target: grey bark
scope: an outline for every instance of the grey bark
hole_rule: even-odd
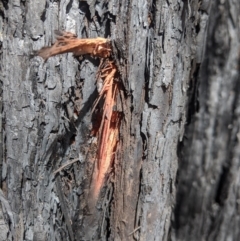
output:
[[[189,108],[195,113],[192,117],[191,123],[187,126],[185,134],[186,138],[183,143],[185,145],[181,148],[179,171],[179,178],[176,213],[176,220],[177,240],[239,240],[240,236],[239,227],[239,219],[240,215],[239,208],[239,156],[239,122],[240,114],[239,109],[240,77],[239,73],[240,45],[240,21],[239,17],[240,5],[239,1],[230,0],[228,1],[213,1],[212,10],[210,16],[205,58],[199,69],[197,93],[195,95],[197,105],[193,105]]]
[[[236,189],[236,176],[229,175],[226,188],[221,181],[221,169],[226,165],[229,174],[236,169],[238,163],[236,134],[237,130],[237,89],[239,37],[239,21],[238,17],[239,3],[232,0],[216,2],[211,10],[211,1],[116,1],[84,1],[70,0],[57,2],[48,0],[24,1],[2,1],[0,6],[1,74],[2,94],[2,125],[0,154],[1,181],[0,204],[0,240],[158,240],[194,240],[195,235],[199,239],[215,240],[220,222],[223,235],[230,216],[226,215],[232,207],[232,200],[238,201],[237,196],[223,196],[221,190]],[[55,28],[76,33],[79,38],[108,37],[124,43],[122,58],[119,62],[121,79],[124,87],[121,93],[124,117],[121,125],[119,143],[112,169],[107,176],[97,204],[93,206],[88,194],[92,174],[96,160],[96,138],[91,136],[92,122],[91,107],[97,97],[95,78],[99,60],[88,56],[78,59],[69,54],[50,58],[45,64],[39,57],[33,56],[33,52],[53,42]],[[55,175],[56,169],[76,159],[76,161]],[[185,124],[188,119],[189,126],[185,135],[190,137],[183,141]],[[221,205],[211,201],[217,191]],[[208,211],[215,211],[213,221]],[[190,217],[201,216],[201,222]],[[231,141],[226,152],[226,139]],[[179,175],[177,180],[178,160],[180,160]],[[237,230],[231,240],[237,240]],[[220,7],[219,16],[213,11]],[[187,190],[190,186],[192,191],[190,197]],[[229,120],[226,114],[230,105]],[[178,196],[175,185],[178,179]],[[237,214],[232,226],[237,224]],[[208,27],[209,16],[213,19]],[[205,216],[209,226],[205,227]],[[210,44],[205,52],[206,43]],[[198,102],[201,108],[196,109]],[[222,132],[225,126],[229,127]],[[190,119],[195,110],[195,115]]]

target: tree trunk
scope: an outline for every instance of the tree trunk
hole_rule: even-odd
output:
[[[238,240],[238,206],[237,179],[239,158],[237,149],[238,143],[238,113],[237,109],[239,72],[239,3],[232,0],[214,2],[211,12],[211,1],[113,1],[76,0],[60,1],[5,1],[0,2],[1,86],[2,130],[0,134],[0,166],[1,170],[0,211],[0,240],[30,240],[39,241],[52,240],[217,240]],[[90,55],[74,58],[72,54],[58,55],[45,61],[33,54],[44,46],[50,46],[55,40],[54,29],[75,33],[80,38],[109,37],[117,46],[118,52],[114,60],[118,68],[120,90],[114,108],[122,116],[117,144],[112,155],[113,162],[104,177],[104,182],[95,200],[92,195],[91,190],[94,177],[99,170],[97,156],[100,141],[99,136],[94,134],[95,126],[100,126],[92,108],[98,96],[96,80],[100,59]],[[208,28],[209,16],[211,20]],[[186,123],[187,129],[184,137]]]
[[[240,114],[239,109],[240,77],[239,72],[240,54],[240,21],[238,15],[240,8],[240,2],[229,0],[227,1],[213,1],[213,3],[210,15],[206,50],[204,60],[199,69],[197,94],[195,92],[196,107],[193,105],[189,108],[194,115],[192,116],[191,123],[187,126],[185,134],[186,137],[181,148],[178,184],[178,193],[176,201],[176,210],[175,214],[176,220],[177,240],[219,240],[239,240],[240,235],[239,228],[240,223],[239,220],[240,215],[239,206],[239,180],[240,176],[239,167],[240,163],[239,142],[239,122]]]

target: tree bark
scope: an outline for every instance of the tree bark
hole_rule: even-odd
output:
[[[197,82],[198,87],[195,94],[196,104],[189,107],[193,114],[189,125],[187,126],[185,134],[186,137],[181,148],[178,183],[178,192],[176,203],[177,204],[175,214],[176,220],[177,240],[239,240],[240,235],[239,228],[239,138],[239,101],[240,81],[239,71],[240,29],[238,13],[240,9],[240,5],[239,1],[227,0],[229,1],[213,1],[212,9],[209,16],[209,24],[205,57],[203,62],[200,67]]]
[[[1,86],[2,130],[0,134],[0,168],[1,173],[0,212],[0,240],[30,240],[39,241],[52,240],[195,240],[237,240],[238,208],[237,179],[238,171],[238,126],[239,38],[239,2],[232,0],[214,2],[211,11],[211,1],[125,1],[96,1],[92,0],[80,1],[74,0],[60,1],[41,0],[32,1],[4,1],[0,4]],[[91,195],[92,178],[97,169],[98,138],[92,134],[96,120],[91,109],[97,97],[96,76],[100,60],[92,56],[74,57],[70,54],[59,55],[49,59],[46,63],[39,57],[34,56],[34,52],[54,42],[54,29],[73,32],[80,38],[92,38],[99,37],[110,38],[119,46],[116,58],[122,88],[118,96],[116,107],[123,115],[119,131],[119,140],[112,165],[107,174],[96,203]]]

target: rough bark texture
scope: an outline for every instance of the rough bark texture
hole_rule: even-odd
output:
[[[235,0],[215,1],[210,14],[211,1],[141,0],[79,1],[75,0],[57,1],[44,0],[26,1],[5,1],[0,2],[1,79],[2,95],[0,101],[2,130],[0,134],[0,166],[1,170],[0,215],[0,240],[32,240],[36,241],[55,240],[195,240],[238,240],[238,207],[237,174],[239,160],[238,149],[238,134],[239,42],[239,3]],[[73,32],[80,38],[108,37],[114,39],[120,50],[116,59],[123,87],[118,101],[124,115],[120,129],[119,142],[113,165],[107,176],[97,203],[92,202],[89,190],[97,152],[97,139],[90,134],[95,121],[90,111],[97,94],[95,83],[99,59],[88,56],[76,59],[70,54],[52,57],[45,64],[42,59],[33,55],[34,51],[53,42],[55,29]],[[176,197],[176,178],[179,156],[180,160],[178,192]],[[183,141],[184,128],[188,119],[187,139]],[[208,31],[208,42],[206,38],[209,15],[212,19]],[[61,172],[53,173],[60,167],[70,162]],[[205,52],[206,42],[210,43]]]
[[[240,234],[239,228],[240,222],[239,197],[240,164],[239,141],[240,101],[239,97],[240,89],[240,77],[239,73],[240,51],[240,21],[239,17],[240,5],[239,1],[231,0],[226,1],[213,1],[212,9],[210,15],[206,50],[204,60],[199,70],[197,93],[195,95],[197,106],[190,106],[190,109],[195,113],[192,117],[191,123],[186,129],[186,137],[181,148],[181,155],[179,169],[179,186],[177,198],[176,218],[177,240],[222,240],[239,240]]]

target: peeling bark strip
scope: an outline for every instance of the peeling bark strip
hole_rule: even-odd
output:
[[[114,153],[117,146],[121,115],[118,111],[113,111],[113,108],[116,103],[116,98],[120,88],[117,80],[116,82],[117,74],[117,68],[113,61],[110,60],[111,49],[109,40],[103,38],[87,39],[77,39],[77,36],[69,32],[54,31],[57,37],[57,41],[50,47],[44,47],[38,51],[38,55],[42,57],[46,61],[49,57],[64,53],[71,52],[76,56],[88,54],[98,57],[104,58],[99,67],[97,78],[97,80],[102,82],[103,86],[99,92],[99,96],[95,102],[92,113],[95,109],[101,99],[104,102],[100,111],[100,125],[91,132],[98,136],[98,151],[97,155],[98,161],[98,169],[97,174],[92,178],[92,182],[90,194],[95,200],[97,200],[100,190],[104,182],[105,176],[114,158]]]
[[[104,102],[101,115],[101,122],[100,126],[97,131],[98,135],[98,168],[99,170],[92,191],[94,196],[96,199],[98,195],[104,180],[104,178],[114,157],[114,154],[118,140],[120,121],[121,116],[119,112],[112,110],[116,102],[116,99],[119,88],[118,82],[113,80],[116,79],[117,69],[114,63],[107,58],[99,67],[98,79],[103,82],[103,86],[99,94],[99,96],[94,105],[93,109],[94,111],[100,99],[104,99]]]
[[[69,32],[63,32],[59,31],[55,31],[57,41],[50,47],[45,47],[40,50],[39,50],[37,54],[43,58],[46,61],[49,57],[64,53],[71,52],[76,56],[88,54],[98,57],[106,58],[110,56],[111,49],[110,48],[110,41],[104,38],[86,39],[77,39],[76,35]]]

